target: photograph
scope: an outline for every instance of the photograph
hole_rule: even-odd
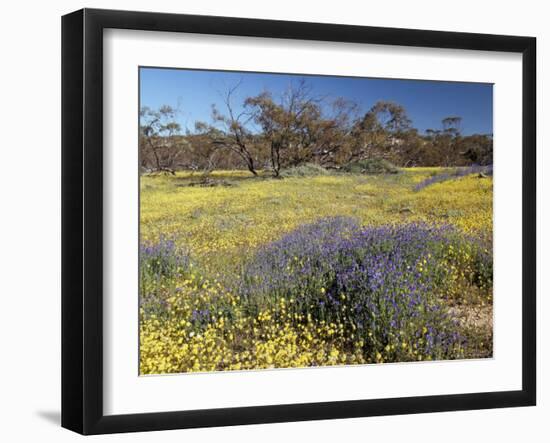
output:
[[[203,70],[140,66],[139,75],[139,193],[139,375],[421,362],[493,358],[493,84],[483,83]]]
[[[541,1],[502,4],[475,1],[451,8],[436,0],[380,2],[223,1],[185,2],[31,0],[4,3],[2,28],[2,174],[2,307],[1,442],[107,443],[181,443],[188,439],[202,443],[333,443],[342,439],[413,443],[540,442],[550,435],[550,384],[543,381],[550,368],[550,322],[545,322],[550,282],[550,174],[550,154],[542,155],[544,135],[550,143],[550,87],[540,88],[550,74],[550,26]]]

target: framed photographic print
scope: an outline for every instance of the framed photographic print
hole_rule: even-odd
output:
[[[536,398],[535,275],[536,249],[535,108],[535,38],[231,18],[84,9],[62,17],[62,188],[62,426],[83,434],[93,434],[535,405]]]

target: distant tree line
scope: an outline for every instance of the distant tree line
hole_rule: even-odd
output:
[[[314,95],[309,85],[303,81],[292,85],[278,97],[267,91],[245,99],[239,106],[235,106],[234,100],[239,84],[227,90],[223,97],[223,108],[212,105],[212,117],[210,122],[197,122],[192,130],[183,132],[177,121],[176,109],[166,105],[154,110],[144,106],[140,111],[140,160],[142,171],[173,173],[180,169],[203,171],[205,175],[216,169],[245,169],[255,176],[259,170],[270,170],[277,178],[282,169],[312,162],[327,168],[340,168],[347,164],[367,159],[380,158],[402,167],[423,166],[465,166],[473,164],[485,165],[493,163],[493,140],[490,134],[461,135],[461,117],[450,116],[443,119],[440,128],[427,130],[423,135],[413,126],[404,107],[394,102],[379,101],[366,112],[361,112],[356,104],[342,98],[332,99]]]

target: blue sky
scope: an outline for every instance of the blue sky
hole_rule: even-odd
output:
[[[376,102],[380,100],[397,102],[405,107],[414,127],[423,132],[427,129],[439,129],[443,118],[450,116],[462,116],[462,132],[466,135],[476,133],[491,134],[493,125],[493,89],[491,84],[451,82],[363,78],[234,72],[155,68],[140,68],[140,105],[155,108],[165,104],[178,108],[177,118],[183,129],[193,129],[195,121],[211,122],[211,105],[215,104],[223,111],[221,93],[241,81],[235,96],[235,105],[239,104],[247,97],[256,95],[266,89],[277,95],[286,89],[290,83],[305,77],[314,94],[335,98],[342,97],[352,100],[365,112]]]

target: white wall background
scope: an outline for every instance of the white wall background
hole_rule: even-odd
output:
[[[181,441],[253,442],[362,440],[424,442],[500,441],[547,441],[550,437],[550,385],[547,381],[550,373],[550,326],[543,321],[550,304],[546,299],[550,286],[547,269],[550,265],[550,236],[541,228],[550,221],[549,180],[543,177],[543,171],[550,173],[550,157],[542,152],[545,123],[550,120],[550,91],[543,88],[542,79],[550,75],[550,36],[544,2],[534,0],[481,2],[468,0],[444,4],[439,1],[360,2],[352,0],[334,2],[283,0],[260,2],[209,0],[176,3],[165,0],[55,1],[45,2],[19,0],[3,4],[0,31],[0,371],[0,439],[8,442],[31,441],[76,441],[84,438],[59,427],[60,401],[60,15],[82,7],[129,9],[351,24],[537,36],[538,40],[539,251],[539,386],[537,407],[497,410],[309,422],[94,437],[94,441],[168,442]]]

